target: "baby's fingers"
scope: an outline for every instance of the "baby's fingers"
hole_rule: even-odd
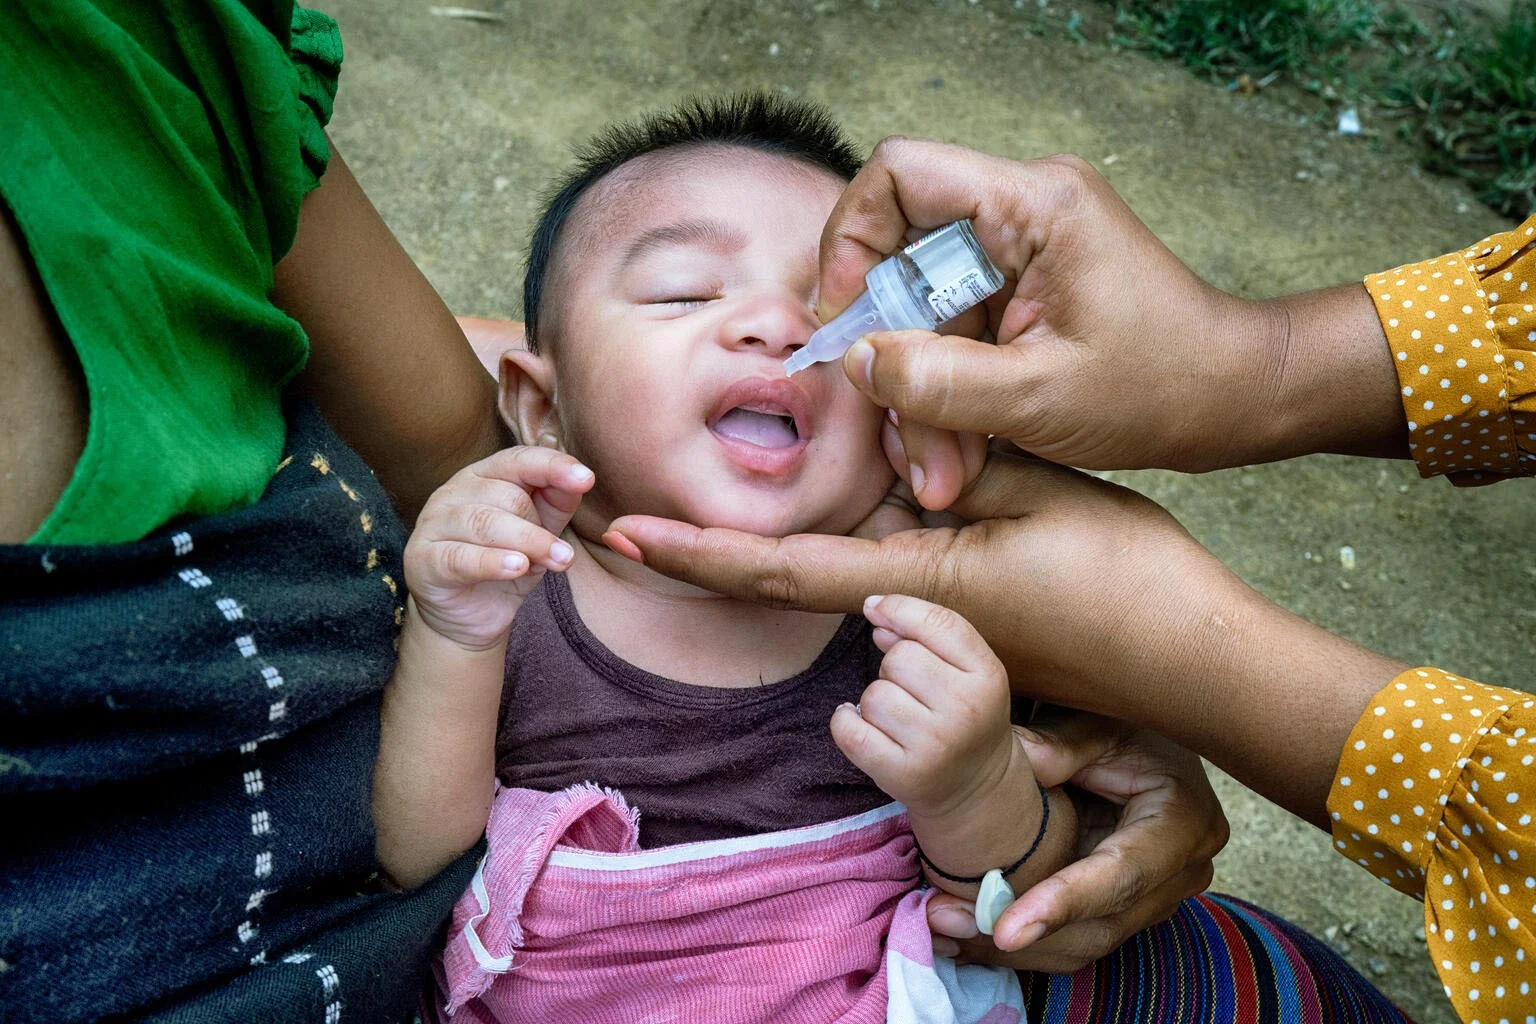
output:
[[[944,715],[954,710],[961,696],[969,690],[967,673],[945,661],[920,642],[903,639],[888,630],[876,629],[875,642],[885,653],[880,668],[880,677],[903,689],[920,704],[935,714]]]
[[[456,540],[431,542],[412,583],[413,588],[448,587],[467,587],[489,582],[515,580],[530,572],[530,559],[521,552],[492,548]]]
[[[574,552],[570,545],[542,526],[507,509],[485,504],[463,504],[448,510],[437,525],[436,540],[440,542],[457,542],[488,549],[498,549],[505,554],[518,553],[531,563],[558,571],[565,570],[573,560]]]
[[[590,489],[595,479],[594,474],[571,455],[544,446],[519,446],[498,452],[471,467],[471,471],[482,478],[512,483],[531,493],[539,493],[550,507],[567,518],[574,512],[583,495]]]
[[[865,600],[864,616],[876,627],[876,638],[886,650],[895,644],[886,642],[890,637],[917,642],[950,665],[965,672],[991,670],[998,665],[996,657],[975,628],[961,616],[951,610],[916,597],[900,595],[874,595]]]
[[[834,711],[830,725],[834,741],[850,762],[878,783],[894,767],[901,763],[904,755],[901,747],[876,725],[865,719],[856,705],[844,703]]]

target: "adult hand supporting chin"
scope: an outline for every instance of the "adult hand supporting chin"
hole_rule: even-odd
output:
[[[1238,299],[1202,281],[1148,229],[1091,165],[1070,155],[1018,162],[938,143],[892,138],[881,143],[835,207],[821,238],[821,317],[827,321],[863,291],[866,271],[914,233],[966,216],[1007,280],[984,307],[995,345],[920,331],[875,334],[853,346],[843,359],[846,374],[871,400],[897,411],[919,498],[927,508],[942,508],[959,493],[967,476],[956,431],[1005,436],[1027,451],[1060,463],[1091,469],[1160,468],[1200,471],[1321,451],[1407,456],[1406,437],[1392,357],[1367,293],[1358,285],[1265,302]]]
[[[1136,932],[1169,918],[1182,900],[1202,891],[1211,883],[1213,857],[1225,846],[1229,833],[1227,822],[1198,757],[1160,736],[1116,721],[1085,713],[1054,710],[1019,734],[1037,778],[1047,786],[1068,784],[1079,809],[1079,859],[1021,894],[999,918],[993,937],[978,935],[971,902],[940,893],[928,903],[929,919],[939,951],[970,961],[1001,964],[1015,969],[1062,973],[1074,971],[1108,954]]]
[[[1264,795],[1317,824],[1325,822],[1324,804],[1344,740],[1367,700],[1402,667],[1326,632],[1272,604],[1242,583],[1155,503],[1129,490],[1043,461],[995,453],[953,506],[969,526],[901,531],[879,539],[810,535],[770,538],[640,516],[617,519],[604,537],[613,549],[673,577],[758,604],[829,612],[856,612],[870,594],[902,593],[920,597],[956,610],[976,626],[1006,666],[1017,692],[1131,722],[1160,733],[1207,757]]]

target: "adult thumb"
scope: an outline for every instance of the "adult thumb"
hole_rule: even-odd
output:
[[[844,356],[844,369],[852,383],[877,404],[895,410],[901,420],[954,431],[1011,436],[1016,433],[1020,405],[1028,390],[1024,372],[1028,356],[1022,347],[996,345],[956,336],[945,336],[919,330],[872,333],[856,342]]]
[[[1100,760],[1124,742],[1132,730],[1126,723],[1085,712],[1073,712],[1054,716],[1032,726],[1015,726],[1015,732],[1038,780],[1047,787],[1065,784],[1086,767]]]

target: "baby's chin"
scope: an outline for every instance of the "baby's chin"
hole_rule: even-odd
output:
[[[777,496],[732,496],[723,494],[713,499],[657,503],[643,502],[613,509],[615,518],[624,515],[649,515],[688,523],[699,528],[722,528],[769,537],[782,537],[804,533],[847,535],[872,515],[886,492],[884,488],[872,495],[844,495],[838,502],[819,502],[811,507]],[[590,540],[597,540],[612,519],[605,515],[590,516],[579,512],[572,524],[578,534]]]
[[[819,501],[810,505],[777,495],[738,497],[721,495],[719,500],[693,501],[674,518],[682,519],[702,528],[724,528],[771,537],[781,537],[804,533],[848,535],[876,510],[887,488],[883,487],[871,494],[846,494],[833,501]]]

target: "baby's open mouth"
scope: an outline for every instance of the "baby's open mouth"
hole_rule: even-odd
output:
[[[798,384],[783,377],[747,377],[737,381],[725,389],[705,423],[710,431],[756,466],[758,456],[770,459],[756,471],[779,472],[794,453],[803,451],[816,429],[809,395]]]
[[[785,410],[768,405],[745,405],[732,408],[710,427],[714,432],[722,436],[766,448],[785,448],[796,444],[800,440],[794,417]]]

